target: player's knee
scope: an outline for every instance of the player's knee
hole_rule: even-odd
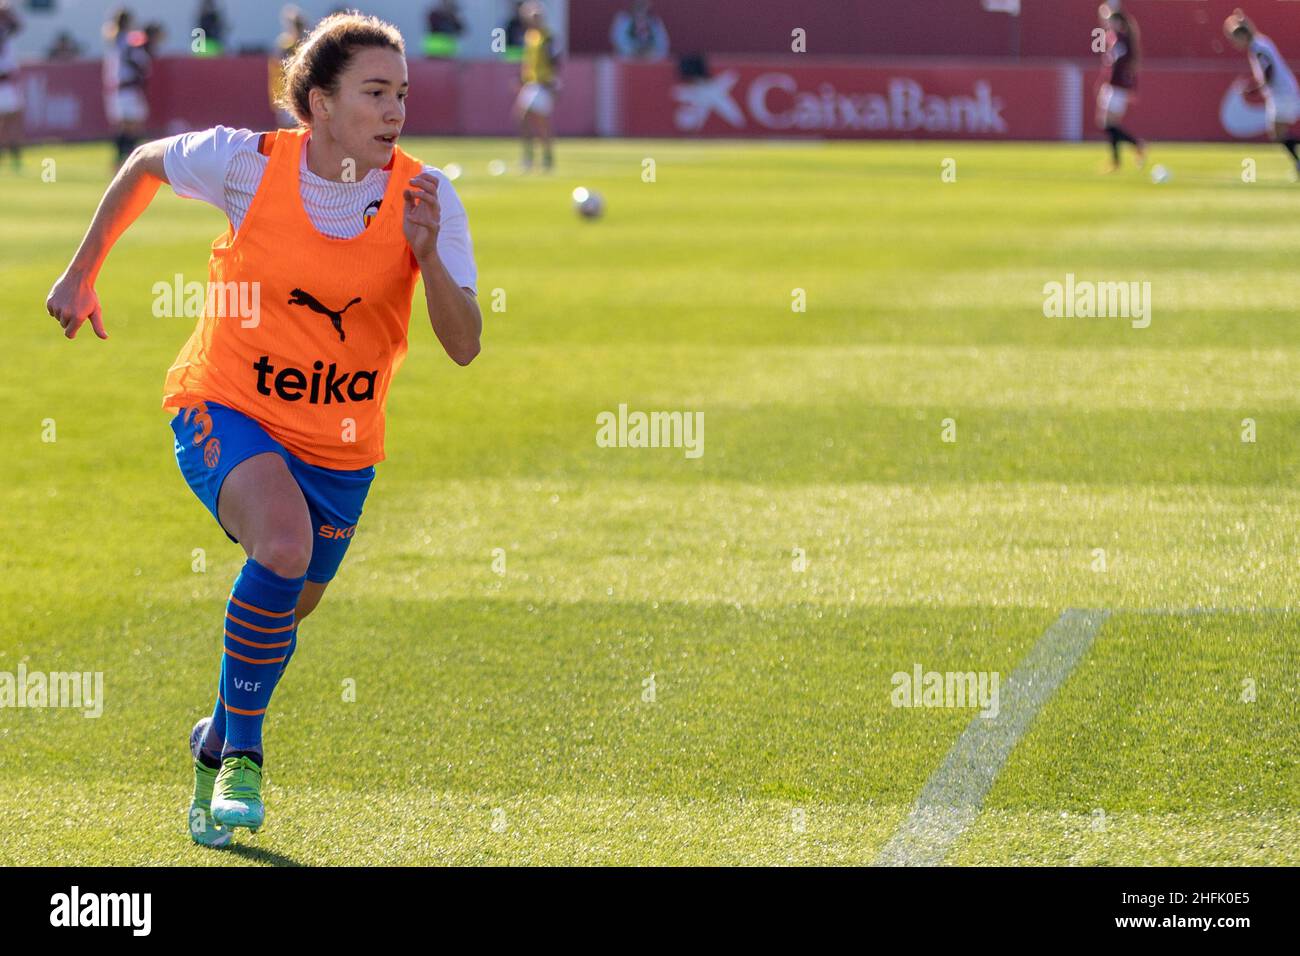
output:
[[[290,534],[273,534],[254,548],[253,557],[262,565],[281,577],[296,578],[305,574],[311,558],[311,542]]]

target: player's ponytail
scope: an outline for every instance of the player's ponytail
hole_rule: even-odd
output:
[[[105,39],[111,42],[126,34],[132,22],[132,15],[129,10],[122,6],[113,10],[104,26],[103,32]]]
[[[1121,11],[1118,15],[1125,27],[1129,46],[1135,57],[1140,56],[1140,42],[1141,44],[1140,31],[1137,22],[1128,14]]]
[[[346,69],[354,52],[360,48],[370,47],[387,48],[404,55],[405,51],[403,38],[397,28],[377,17],[350,11],[326,17],[300,42],[295,50],[284,62],[284,85],[277,99],[277,105],[294,115],[304,127],[311,123],[310,90],[318,87],[331,95],[337,91],[340,74]]]

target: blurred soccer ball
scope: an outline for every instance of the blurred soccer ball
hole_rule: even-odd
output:
[[[601,195],[584,187],[577,187],[572,194],[575,209],[583,218],[594,219],[599,218],[603,213],[604,204]]]
[[[1172,174],[1167,168],[1162,165],[1156,165],[1150,172],[1151,181],[1156,184],[1163,184],[1168,182],[1172,178]]]

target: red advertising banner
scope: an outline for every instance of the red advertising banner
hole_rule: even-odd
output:
[[[104,110],[101,82],[101,64],[95,60],[74,63],[24,65],[19,72],[19,83],[24,102],[25,135],[32,140],[80,140],[105,138],[111,133]]]
[[[667,64],[622,64],[618,108],[618,133],[631,136],[752,136],[961,139],[1072,139],[1080,137],[1078,101],[1082,91],[1082,73],[1073,66],[918,65],[914,62],[831,63],[790,58],[742,59],[717,57],[710,60],[711,77],[693,82],[680,82],[675,67]]]
[[[1125,128],[1140,137],[1157,141],[1212,141],[1261,139],[1268,128],[1263,101],[1258,96],[1245,97],[1247,70],[1215,65],[1202,67],[1146,69],[1141,72],[1137,94],[1132,97],[1124,122]],[[1095,121],[1096,95],[1101,81],[1090,75],[1083,105],[1086,139],[1104,138]]]
[[[710,59],[711,77],[683,83],[674,64],[638,64],[586,58],[567,61],[554,117],[556,132],[566,136],[613,135],[648,137],[758,137],[1031,140],[1075,140],[1099,137],[1094,120],[1098,73],[1093,60],[1058,61],[1032,66],[976,60],[811,60],[798,57],[716,57]],[[1241,91],[1247,68],[1211,61],[1198,65],[1145,67],[1125,125],[1148,140],[1258,140],[1265,132],[1264,104]],[[163,58],[149,92],[151,114],[146,135],[154,136],[221,124],[267,130],[272,127],[266,59],[255,55],[216,59]],[[512,105],[518,89],[516,64],[411,60],[407,134],[514,136]],[[31,141],[105,139],[111,134],[104,113],[99,62],[26,65],[18,79],[24,97],[26,135]]]
[[[275,121],[270,105],[268,59],[260,55],[214,58],[159,58],[148,92],[150,106],[149,135],[160,135],[221,125],[259,129],[273,129]],[[512,135],[518,131],[511,109],[519,88],[517,63],[410,59],[408,67],[411,90],[407,103],[406,133],[413,135]],[[35,63],[21,67],[18,81],[25,97],[25,135],[33,141],[105,139],[111,134],[104,110],[100,62],[80,61],[72,63]],[[563,87],[556,98],[555,129],[561,135],[594,135],[596,113],[595,60],[567,62],[563,75]]]
[[[222,125],[260,129],[274,128],[274,117],[269,104],[268,60],[260,55],[222,58],[159,58],[148,91],[150,109],[149,134],[158,135]],[[112,133],[105,115],[101,64],[97,61],[79,61],[71,63],[31,63],[19,70],[19,84],[23,95],[25,135],[33,141],[107,139]]]
[[[269,57],[247,55],[218,58],[180,57],[159,58],[148,88],[151,116],[154,120],[150,125],[154,130],[169,133],[227,125],[235,128],[272,129],[276,125],[270,104]]]

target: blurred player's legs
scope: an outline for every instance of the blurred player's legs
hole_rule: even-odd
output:
[[[1120,162],[1120,144],[1127,142],[1135,147],[1139,168],[1145,163],[1145,147],[1142,142],[1124,129],[1121,124],[1128,108],[1130,97],[1129,91],[1104,83],[1098,92],[1097,117],[1098,126],[1109,136],[1111,152],[1111,170],[1119,169]]]
[[[554,106],[554,95],[546,85],[539,83],[525,83],[521,90],[515,108],[520,125],[524,169],[531,169],[534,161],[534,140],[541,140],[543,166],[547,171],[553,168],[551,117]]]
[[[115,132],[114,139],[116,150],[116,164],[120,166],[131,153],[139,142],[149,115],[147,100],[139,87],[128,87],[108,92],[105,98],[106,115]]]
[[[1300,154],[1296,151],[1300,143],[1292,135],[1291,128],[1300,118],[1300,96],[1282,96],[1274,94],[1266,94],[1266,112],[1269,124],[1270,134],[1275,141],[1282,145],[1289,155],[1296,170],[1296,175],[1300,179]]]
[[[20,89],[15,79],[8,78],[0,81],[0,152],[7,150],[11,153],[12,163],[15,170],[19,169],[21,161],[21,147],[23,127],[23,106]]]

